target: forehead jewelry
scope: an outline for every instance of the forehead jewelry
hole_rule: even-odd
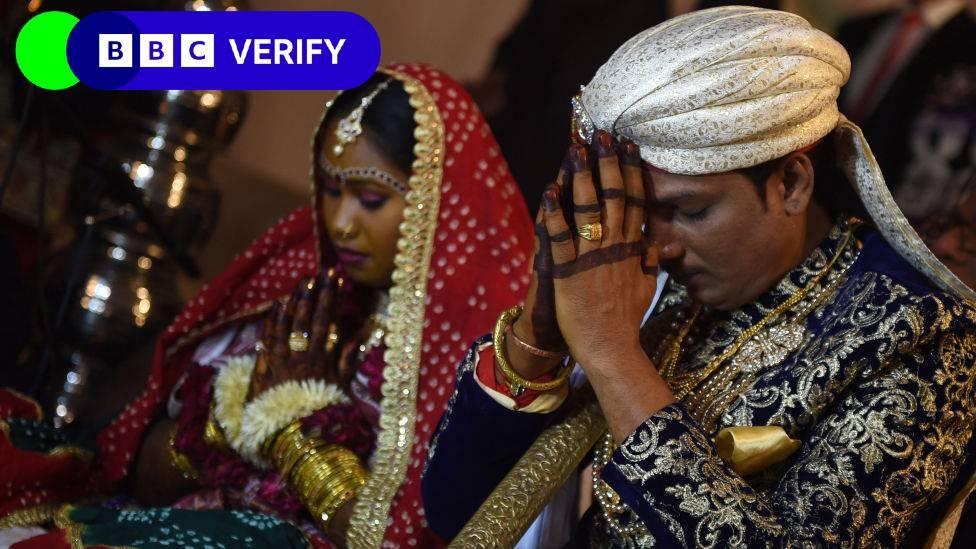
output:
[[[323,171],[330,177],[334,179],[342,186],[346,185],[347,179],[367,179],[378,182],[402,194],[406,194],[409,190],[409,186],[393,175],[383,170],[373,167],[362,167],[340,168],[334,165],[322,154],[320,157],[320,165]]]
[[[362,127],[361,122],[366,109],[378,94],[388,87],[392,79],[385,80],[381,83],[371,92],[362,98],[359,106],[352,110],[347,117],[340,120],[335,131],[337,142],[333,149],[334,156],[341,156],[346,146],[353,143],[362,132]]]

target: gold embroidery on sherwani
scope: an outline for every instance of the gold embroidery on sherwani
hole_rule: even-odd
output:
[[[854,231],[861,221],[854,219],[835,225],[829,238],[836,242],[836,248],[828,260],[810,262],[817,268],[812,275],[778,304],[751,325],[741,331],[725,349],[715,349],[717,356],[703,355],[681,356],[688,334],[699,318],[702,308],[697,306],[676,335],[665,340],[666,350],[660,363],[661,374],[668,382],[677,399],[685,404],[694,418],[709,432],[718,416],[728,403],[747,387],[760,371],[778,365],[790,354],[797,350],[809,337],[805,324],[805,318],[834,293],[855,260],[860,247],[854,238]],[[626,539],[647,536],[647,531],[619,499],[611,487],[599,477],[599,473],[609,460],[615,445],[608,432],[600,444],[594,460],[594,494],[603,514],[603,522],[618,537]],[[703,364],[700,368],[678,371],[680,361]],[[622,526],[618,518],[628,516],[628,526]]]
[[[612,463],[663,527],[637,539],[617,539],[599,518],[590,532],[598,546],[640,547],[662,542],[669,532],[692,546],[715,547],[756,545],[886,547],[902,543],[920,527],[950,488],[966,458],[976,407],[973,370],[976,366],[975,305],[943,293],[919,290],[903,281],[875,271],[850,269],[834,289],[831,276],[807,321],[817,332],[776,365],[761,369],[721,411],[707,430],[679,407],[669,407],[648,419],[619,449]],[[772,291],[773,298],[726,315],[706,315],[689,336],[695,340],[679,367],[696,368],[722,352],[747,328],[803,285],[828,262],[839,234],[832,232],[832,238]],[[710,438],[724,427],[778,426],[803,445],[796,454],[755,476],[742,478],[723,462]],[[641,342],[656,365],[689,315],[688,300],[667,300],[645,327]],[[842,273],[853,260],[854,250],[833,271]],[[660,437],[667,428],[682,435]],[[543,475],[555,478],[561,473],[546,469]],[[641,520],[630,510],[623,520]],[[665,489],[653,482],[668,478]],[[497,491],[492,496],[502,501],[506,495]]]
[[[948,489],[963,462],[973,426],[974,392],[971,370],[976,362],[976,336],[951,334],[952,318],[965,318],[970,325],[976,321],[970,304],[959,302],[950,307],[938,296],[913,297],[904,286],[886,276],[868,272],[838,288],[842,280],[833,278],[816,298],[818,307],[826,301],[831,303],[830,311],[816,310],[811,314],[821,325],[822,337],[809,338],[774,367],[760,367],[754,375],[744,375],[728,388],[729,400],[720,398],[700,423],[706,433],[714,433],[725,427],[754,425],[761,411],[763,424],[783,426],[787,434],[807,444],[801,464],[770,467],[766,475],[749,479],[761,499],[751,503],[761,510],[766,500],[777,501],[781,524],[790,524],[789,538],[802,545],[826,542],[851,547],[884,545],[891,540],[904,540],[918,520],[920,510],[930,508]],[[709,546],[707,532],[720,525],[712,518],[717,511],[728,519],[719,527],[745,534],[745,521],[772,536],[777,527],[746,512],[750,502],[742,501],[731,507],[714,488],[741,486],[741,477],[731,478],[714,467],[706,470],[704,462],[719,463],[713,445],[695,445],[686,440],[681,443],[664,443],[651,458],[658,467],[678,467],[675,455],[687,459],[689,448],[696,447],[704,452],[700,466],[685,469],[691,484],[670,487],[701,519],[692,538],[701,546]],[[701,364],[731,342],[741,330],[742,322],[734,327],[720,327],[698,344],[686,362]],[[885,477],[883,484],[866,493],[859,489],[858,477],[882,475],[881,463],[903,463],[903,470]],[[939,333],[948,333],[940,343],[934,376],[921,373],[926,348]],[[910,437],[920,412],[933,419],[921,441]],[[632,465],[619,468],[632,481],[655,473]],[[856,382],[864,395],[863,402],[844,395]],[[854,358],[858,349],[873,345],[874,356]],[[842,275],[857,256],[853,254],[836,269]],[[839,406],[848,406],[850,411],[839,416],[829,415]],[[640,463],[641,455],[631,455],[625,460]],[[674,338],[664,336],[659,343],[668,346]],[[626,547],[633,542],[617,539],[613,543]],[[787,382],[781,382],[784,367],[790,371]],[[728,325],[743,320],[733,313]]]

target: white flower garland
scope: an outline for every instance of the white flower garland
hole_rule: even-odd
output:
[[[267,390],[245,406],[241,425],[239,454],[256,466],[270,467],[260,456],[259,449],[266,440],[293,422],[327,406],[349,402],[348,397],[334,384],[328,384],[318,379],[306,379],[299,381],[290,380],[279,384]]]
[[[252,401],[244,404],[256,360],[256,355],[231,358],[218,374],[214,386],[215,418],[224,432],[230,446],[247,461],[260,468],[267,469],[271,466],[260,455],[260,448],[265,440],[293,422],[327,406],[349,402],[348,398],[336,384],[330,384],[318,379],[292,380],[281,383],[265,391]]]
[[[251,355],[231,357],[219,370],[214,383],[214,417],[224,434],[227,441],[233,448],[237,449],[239,441],[243,411],[245,402],[256,361],[256,355]]]

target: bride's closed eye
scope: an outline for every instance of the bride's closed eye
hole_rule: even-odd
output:
[[[358,194],[359,201],[363,207],[369,210],[375,210],[381,208],[386,202],[389,196],[378,192],[367,190],[360,190]]]

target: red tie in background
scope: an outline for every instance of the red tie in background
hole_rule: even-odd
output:
[[[851,114],[851,118],[858,123],[862,122],[879,99],[884,86],[893,75],[892,71],[897,68],[909,44],[909,38],[923,20],[919,10],[911,10],[903,15],[881,60],[864,89]]]

